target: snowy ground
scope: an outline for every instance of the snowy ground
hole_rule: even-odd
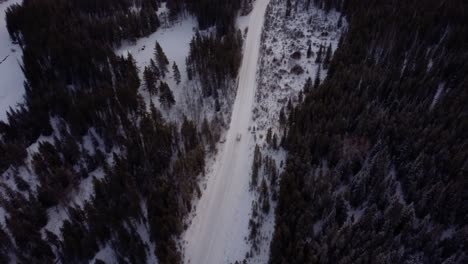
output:
[[[8,7],[13,4],[23,2],[20,0],[8,0],[5,2],[0,1],[0,120],[5,121],[7,117],[6,112],[10,107],[14,107],[23,101],[22,97],[24,93],[24,88],[23,83],[25,79],[20,66],[22,59],[22,52],[19,46],[12,43],[6,27],[5,12]]]
[[[290,18],[285,18],[285,1],[272,0],[266,16],[265,31],[262,40],[259,81],[256,97],[254,113],[254,119],[260,134],[265,134],[267,129],[271,126],[273,133],[282,134],[278,129],[279,114],[281,107],[286,108],[289,98],[293,104],[298,104],[298,94],[303,88],[306,81],[309,76],[314,82],[319,64],[315,62],[320,43],[326,47],[331,43],[332,51],[336,50],[341,33],[346,27],[346,23],[343,18],[342,26],[338,28],[339,13],[332,9],[328,14],[310,4],[309,10],[305,10],[300,6],[292,12]],[[291,70],[297,64],[305,70],[303,74],[292,74]],[[313,54],[310,59],[305,56],[310,42]],[[295,59],[290,56],[295,52],[301,52],[301,59]],[[320,77],[321,81],[325,78],[327,70],[322,67]]]
[[[211,264],[228,263],[243,259],[250,248],[245,238],[247,237],[249,215],[251,208],[252,195],[249,191],[250,172],[254,140],[248,129],[251,124],[252,109],[256,86],[256,73],[259,54],[260,42],[265,10],[268,4],[268,0],[257,0],[250,17],[243,62],[240,69],[238,90],[234,104],[229,130],[226,136],[226,140],[215,162],[213,172],[208,175],[207,187],[204,191],[196,209],[196,214],[187,230],[183,236],[185,245],[184,258],[185,263],[198,264]]]
[[[287,104],[290,99],[294,106],[299,103],[300,98],[299,94],[303,88],[307,78],[311,78],[313,83],[316,77],[319,64],[315,62],[320,43],[326,47],[331,44],[333,52],[337,47],[340,36],[346,27],[346,21],[342,19],[342,27],[338,26],[340,14],[332,10],[327,14],[323,11],[318,9],[311,4],[308,10],[299,3],[297,8],[292,10],[290,17],[285,18],[286,2],[278,0],[271,0],[265,16],[265,23],[260,51],[259,71],[257,76],[258,86],[256,92],[253,113],[253,121],[252,125],[256,127],[255,141],[261,148],[262,156],[274,157],[280,173],[284,170],[281,166],[287,156],[284,150],[277,151],[266,145],[266,135],[269,128],[281,139],[284,130],[280,127],[279,118],[280,109],[284,108],[287,117]],[[268,263],[269,249],[274,227],[274,210],[276,206],[276,202],[271,202],[271,212],[262,219],[258,236],[261,237],[258,251],[252,251],[253,255],[248,259],[248,263]],[[298,75],[291,72],[292,67],[298,65],[304,69],[304,73]],[[323,80],[326,76],[327,70],[321,67],[320,79]],[[307,50],[310,42],[313,56],[307,59]],[[295,52],[301,52],[300,58],[292,58],[291,55]],[[273,186],[269,186],[270,192]],[[296,5],[293,0],[292,6]]]
[[[169,62],[168,68],[169,72],[163,80],[168,84],[173,93],[176,102],[175,107],[169,111],[163,111],[164,116],[171,121],[181,120],[181,114],[186,114],[187,105],[193,103],[187,100],[189,97],[193,102],[193,98],[187,95],[188,91],[193,91],[193,82],[189,82],[187,77],[185,60],[189,52],[189,45],[197,28],[195,18],[190,15],[179,20],[172,24],[167,22],[162,18],[163,26],[154,33],[146,37],[140,39],[135,43],[126,43],[116,51],[117,54],[126,56],[131,53],[140,71],[140,79],[142,79],[144,67],[149,65],[150,59],[155,60],[154,55],[154,49],[156,41],[159,43],[168,58]],[[161,108],[157,96],[150,97],[146,90],[140,88],[140,92],[143,96],[148,107],[151,99],[157,108]],[[172,65],[175,61],[181,74],[181,81],[178,85],[173,77]],[[158,12],[160,16],[165,17],[166,8],[164,2]]]

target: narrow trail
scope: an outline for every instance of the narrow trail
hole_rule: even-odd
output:
[[[243,259],[249,248],[244,238],[248,235],[248,223],[251,206],[251,196],[248,189],[250,177],[252,158],[252,137],[248,130],[251,118],[256,86],[256,74],[264,16],[269,0],[256,0],[250,17],[245,45],[244,55],[239,76],[239,84],[232,114],[230,126],[226,136],[226,140],[216,159],[212,174],[208,177],[207,187],[204,191],[196,210],[196,215],[188,229],[184,234],[183,241],[185,241],[184,262],[192,264],[219,264],[232,262]],[[237,134],[241,134],[241,140],[237,139]]]

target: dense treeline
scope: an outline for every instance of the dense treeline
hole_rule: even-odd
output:
[[[349,22],[348,32],[344,35],[330,64],[327,79],[319,87],[307,92],[303,103],[289,111],[289,126],[284,144],[289,151],[286,168],[281,178],[279,201],[276,213],[276,226],[271,248],[270,263],[465,263],[468,256],[466,241],[468,235],[466,197],[466,182],[468,154],[467,118],[468,84],[468,26],[466,18],[468,6],[465,1],[412,0],[408,1],[349,1],[344,2],[343,10]]]
[[[190,52],[186,62],[187,66],[188,79],[198,78],[201,84],[204,97],[213,95],[216,99],[218,95],[218,90],[226,90],[228,83],[236,78],[242,59],[242,51],[243,39],[240,30],[235,31],[230,31],[222,37],[211,34],[206,36],[197,32],[190,44]]]
[[[140,86],[158,82],[160,100],[163,107],[168,108],[175,103],[172,92],[159,78],[167,72],[168,60],[155,44],[155,60],[144,75],[143,83],[133,58],[116,56],[112,49],[125,40],[131,41],[154,32],[159,26],[157,14],[158,2],[151,0],[130,1],[26,0],[22,5],[15,5],[7,10],[6,19],[11,38],[20,44],[23,50],[23,69],[26,79],[25,104],[8,114],[8,122],[0,122],[0,174],[13,177],[17,190],[0,182],[1,191],[0,203],[7,213],[5,226],[0,227],[0,262],[7,263],[12,255],[21,263],[88,263],[100,249],[107,247],[115,253],[118,262],[146,263],[149,252],[154,251],[160,263],[181,263],[181,258],[175,240],[183,229],[182,220],[191,208],[190,201],[197,190],[196,177],[204,172],[205,145],[213,146],[217,136],[211,132],[211,124],[207,120],[200,129],[190,120],[184,119],[181,125],[166,122],[151,101],[148,111],[139,91]],[[56,206],[67,207],[65,220],[58,235],[44,229],[49,220],[47,210]],[[94,193],[81,207],[70,202],[71,196],[88,177],[92,177]],[[28,157],[27,147],[37,140],[41,136],[47,139],[37,144],[37,152]],[[143,241],[138,230],[148,227],[152,244]],[[179,73],[175,63],[173,69],[176,80]],[[24,181],[25,175],[35,180]]]
[[[125,64],[122,59],[116,58],[111,49],[125,39],[135,39],[155,31],[159,25],[154,1],[139,1],[140,12],[130,11],[135,2],[131,1],[65,1],[29,0],[20,5],[14,5],[7,10],[6,17],[8,30],[12,39],[18,41],[23,49],[23,69],[26,79],[26,106],[19,111],[10,113],[9,126],[2,128],[8,139],[18,139],[30,143],[40,134],[50,134],[52,128],[47,125],[49,114],[61,116],[73,127],[72,131],[78,134],[82,134],[99,119],[111,118],[105,113],[109,108],[103,100],[113,101],[105,98],[112,90],[111,74],[129,74],[125,72],[117,73],[118,64]],[[138,88],[137,78],[128,79],[129,85],[121,82],[122,89],[118,91],[125,94],[127,90]],[[26,110],[35,113],[34,119],[28,121]]]
[[[203,30],[216,25],[216,31],[219,37],[235,29],[235,19],[241,6],[241,1],[219,0],[168,0],[167,5],[170,11],[172,17],[175,17],[182,12],[186,10],[192,14],[197,18],[198,25],[201,30]]]

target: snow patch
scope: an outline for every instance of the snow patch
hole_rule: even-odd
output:
[[[439,84],[430,106],[430,110],[432,110],[437,103],[440,97],[443,92],[445,87],[445,83],[441,83]]]
[[[5,121],[7,120],[6,112],[11,108],[15,109],[16,105],[23,102],[24,87],[23,84],[25,80],[21,67],[22,57],[22,51],[19,45],[12,43],[6,27],[5,12],[10,5],[15,4],[21,4],[22,0],[8,0],[5,2],[0,2],[0,120]]]

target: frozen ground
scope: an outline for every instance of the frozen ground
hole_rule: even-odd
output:
[[[0,1],[0,120],[6,120],[7,117],[6,112],[10,107],[14,107],[23,101],[22,97],[24,93],[24,88],[23,84],[24,80],[24,76],[21,69],[20,64],[22,60],[22,52],[19,46],[12,43],[6,27],[5,14],[6,9],[11,5],[15,3],[21,3],[21,0],[8,0],[5,2]]]
[[[247,128],[251,125],[251,118],[256,86],[256,73],[259,54],[260,42],[265,10],[268,4],[268,0],[257,0],[249,20],[248,30],[244,52],[244,58],[240,69],[238,90],[234,104],[229,130],[226,136],[226,140],[215,162],[213,171],[208,177],[207,185],[204,191],[196,209],[196,214],[184,236],[183,241],[185,245],[184,258],[185,263],[198,264],[211,264],[228,263],[243,259],[250,248],[247,241],[249,215],[251,208],[252,195],[249,191],[249,184],[251,165],[252,148],[254,140]]]
[[[317,53],[321,44],[327,47],[330,43],[333,51],[337,48],[339,37],[346,28],[346,22],[343,18],[341,28],[338,24],[340,14],[332,10],[328,14],[311,4],[308,9],[292,1],[292,6],[298,5],[291,13],[290,17],[285,16],[287,2],[278,0],[271,0],[266,12],[264,30],[262,34],[258,77],[258,85],[256,92],[253,113],[253,121],[252,125],[256,127],[256,137],[255,143],[261,147],[262,156],[269,156],[275,158],[280,174],[283,169],[281,165],[287,156],[284,150],[276,151],[266,144],[267,129],[271,128],[273,134],[277,135],[279,140],[283,135],[284,131],[279,122],[279,113],[283,107],[286,117],[288,114],[287,105],[289,100],[293,106],[300,102],[300,94],[308,77],[314,82],[320,64],[316,62]],[[249,263],[268,263],[269,249],[274,227],[274,211],[277,204],[272,200],[270,213],[259,218],[260,227],[257,235],[261,238],[257,250],[252,250],[252,254],[248,260]],[[291,73],[291,69],[297,65],[302,67],[304,72],[300,74]],[[326,77],[327,71],[322,65],[320,76],[321,81]],[[307,59],[307,49],[310,42],[312,55]],[[297,51],[301,54],[299,58],[290,56]],[[269,186],[270,191],[276,186]],[[256,197],[260,196],[257,191]]]
[[[117,54],[126,56],[131,53],[140,71],[140,79],[142,79],[144,67],[149,65],[150,59],[155,60],[154,55],[154,49],[156,41],[159,43],[168,58],[169,62],[168,68],[169,72],[163,80],[168,84],[174,95],[176,103],[172,109],[165,111],[161,111],[168,120],[173,121],[181,120],[181,114],[187,115],[188,105],[194,102],[194,98],[190,95],[186,94],[194,90],[194,83],[189,81],[187,77],[185,60],[189,52],[189,46],[195,32],[196,26],[195,18],[191,16],[187,16],[173,23],[167,22],[165,18],[167,10],[164,2],[158,12],[162,22],[162,27],[152,34],[147,37],[142,38],[133,43],[126,43],[116,51]],[[151,99],[157,108],[161,108],[159,103],[158,96],[150,96],[145,89],[139,89],[148,107]],[[181,81],[178,85],[173,77],[173,73],[172,66],[175,61],[181,74]]]
[[[262,41],[259,78],[253,118],[257,126],[257,132],[265,134],[267,129],[271,127],[274,133],[281,134],[279,130],[279,112],[282,107],[286,108],[289,99],[291,99],[293,105],[297,104],[299,92],[303,89],[306,80],[310,77],[314,83],[319,65],[315,60],[321,43],[326,47],[331,43],[332,51],[336,50],[340,36],[346,26],[346,21],[343,19],[341,28],[338,24],[340,13],[332,10],[327,14],[311,4],[308,10],[299,5],[289,18],[285,18],[285,1],[271,0],[265,20],[265,29]],[[303,68],[304,74],[291,74],[291,69],[297,65]],[[328,71],[321,66],[320,79],[324,79]],[[308,59],[306,55],[309,42],[311,44],[312,56]],[[301,52],[299,60],[290,56],[295,52]],[[326,54],[324,49],[322,57]]]

